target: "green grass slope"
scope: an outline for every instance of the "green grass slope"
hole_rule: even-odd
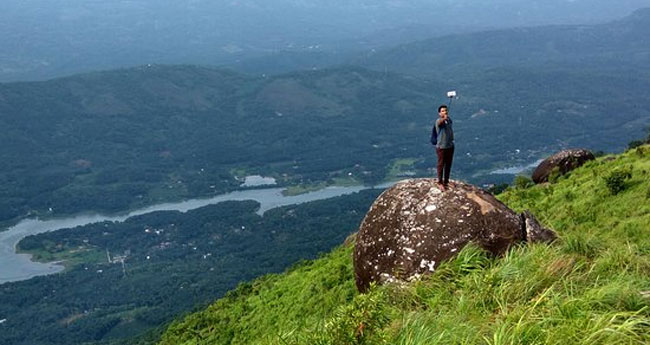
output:
[[[531,209],[544,224],[556,230],[561,238],[552,245],[524,245],[514,248],[502,257],[492,258],[473,246],[466,247],[455,259],[440,266],[435,273],[414,284],[375,287],[366,295],[357,294],[354,284],[350,245],[340,247],[322,258],[296,266],[283,274],[265,276],[238,288],[205,310],[189,315],[171,325],[163,335],[160,344],[438,344],[648,344],[650,338],[650,146],[646,145],[617,156],[606,157],[593,161],[550,184],[506,191],[499,197],[514,210]],[[607,183],[623,188],[614,195]]]

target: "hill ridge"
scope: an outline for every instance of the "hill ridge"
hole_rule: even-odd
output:
[[[463,69],[456,67],[472,63],[488,68],[503,66],[542,66],[548,68],[558,68],[557,64],[568,65],[576,69],[593,68],[604,65],[618,66],[628,64],[647,66],[648,40],[645,33],[650,25],[650,8],[640,9],[625,17],[602,24],[561,24],[499,29],[478,32],[454,34],[417,41],[378,51],[356,61],[360,64],[378,70],[388,69],[414,75],[441,78],[472,77],[463,73]]]

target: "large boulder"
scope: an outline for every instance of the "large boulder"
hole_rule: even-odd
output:
[[[411,280],[432,271],[444,261],[453,256],[468,243],[472,242],[495,255],[503,254],[512,244],[528,240],[549,242],[555,239],[555,233],[542,227],[529,212],[518,215],[490,194],[472,185],[454,180],[444,192],[439,188],[434,179],[411,179],[399,182],[382,193],[375,201],[363,220],[358,233],[354,253],[354,266],[357,289],[362,292],[367,290],[371,282],[388,282],[398,280]]]
[[[532,179],[536,184],[548,182],[549,177],[555,170],[557,174],[562,175],[582,165],[586,162],[595,159],[595,156],[590,151],[583,149],[568,149],[559,152],[547,158],[539,164],[537,168],[533,171]]]

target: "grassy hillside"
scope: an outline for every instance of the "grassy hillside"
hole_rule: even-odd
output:
[[[268,275],[241,286],[209,307],[174,323],[162,337],[160,344],[517,344],[646,344],[650,340],[650,146],[645,145],[618,156],[604,157],[590,163],[551,184],[507,191],[499,197],[515,210],[531,209],[544,224],[556,230],[561,238],[552,245],[528,245],[515,248],[501,258],[490,258],[475,247],[466,247],[453,261],[443,264],[432,276],[411,285],[374,287],[369,294],[359,295],[354,289],[350,245],[343,245],[326,256],[294,268],[281,275]]]

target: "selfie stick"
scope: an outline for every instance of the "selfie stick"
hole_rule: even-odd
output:
[[[449,108],[452,102],[453,98],[457,96],[455,89],[454,91],[448,91],[447,94],[448,99],[449,98],[448,106]]]

